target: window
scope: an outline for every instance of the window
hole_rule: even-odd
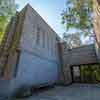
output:
[[[42,34],[43,39],[42,37],[43,41],[42,39],[43,43],[43,48],[45,48],[45,31],[43,29]]]
[[[47,45],[48,51],[50,46],[49,44],[50,42],[49,38],[49,34],[47,33],[46,32],[47,36]]]
[[[36,35],[37,33],[36,40],[37,45],[40,45],[40,27],[37,27],[37,31]]]

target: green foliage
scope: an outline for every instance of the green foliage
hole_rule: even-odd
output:
[[[8,24],[7,17],[5,16],[0,16],[0,42],[1,42],[6,28],[7,22]]]
[[[80,33],[70,34],[65,34],[67,33],[63,34],[63,38],[66,44],[66,48],[67,47],[66,49],[69,49],[76,48],[80,46],[81,44]]]
[[[93,28],[92,19],[92,9],[93,11],[92,6],[92,2],[93,4],[92,0],[67,0],[66,6],[66,10],[64,12],[63,10],[62,17],[62,24],[63,24],[65,25],[67,30],[72,29],[70,28],[74,28],[80,31],[85,35],[87,36],[90,32],[91,34],[92,26]]]
[[[0,32],[4,32],[7,21],[7,16],[0,16]]]
[[[16,8],[15,10],[15,5],[13,4],[14,5],[10,4],[10,0],[6,1],[8,0],[0,0],[0,43],[2,39],[7,25],[12,15],[13,16],[15,14]]]
[[[82,64],[80,68],[81,74],[81,81],[87,83],[85,82],[90,83],[99,83],[100,81],[100,68],[99,64],[94,64],[96,65],[83,65],[82,67]]]

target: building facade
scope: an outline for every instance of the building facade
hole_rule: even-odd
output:
[[[72,83],[72,79],[71,66],[85,64],[92,64],[99,63],[98,55],[97,51],[98,51],[97,47],[93,44],[85,46],[69,49],[65,48],[65,47],[64,43],[60,42],[61,39],[59,37],[50,27],[41,17],[29,4],[23,8],[21,12],[17,13],[15,17],[13,17],[7,28],[4,38],[1,44],[0,51],[0,76],[5,80],[10,80],[8,86],[9,88],[13,90],[13,89],[18,88],[22,86],[32,86],[36,87],[45,86],[56,84],[60,84],[67,85]]]
[[[5,35],[7,38],[3,39],[7,41],[3,42],[3,47],[1,51],[2,54],[1,59],[4,59],[4,61],[1,60],[2,69],[1,73],[3,78],[9,80],[11,80],[11,86],[15,88],[16,88],[23,85],[38,86],[49,85],[57,83],[58,79],[59,81],[60,65],[59,54],[58,47],[59,37],[50,27],[32,7],[28,4],[24,9],[15,16],[17,17],[12,18],[12,20]]]

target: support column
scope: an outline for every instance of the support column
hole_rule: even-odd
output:
[[[72,83],[72,82],[71,67],[70,69],[71,66],[70,65],[71,55],[67,49],[66,47],[65,49],[65,45],[67,44],[63,43],[60,43],[58,44],[59,48],[59,52],[60,56],[59,54],[60,58],[61,65],[60,70],[60,76],[59,81],[61,82],[58,82],[62,85],[68,85]]]

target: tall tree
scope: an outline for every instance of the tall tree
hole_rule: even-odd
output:
[[[4,34],[4,33],[6,26],[8,23],[12,15],[13,16],[15,14],[16,10],[16,8],[14,0],[0,0],[0,41],[1,41]]]
[[[62,16],[62,22],[65,26],[68,32],[69,29],[77,29],[77,31],[82,33],[84,36],[89,36],[93,35],[93,31],[92,26],[93,28],[92,19],[92,14],[93,16],[92,12],[93,8],[92,10],[92,2],[93,4],[92,0],[67,0],[66,5],[66,9],[63,11]]]
[[[80,33],[76,33],[72,34],[74,33],[68,34],[64,33],[63,38],[66,44],[66,48],[69,49],[75,48],[80,46],[81,44]]]

